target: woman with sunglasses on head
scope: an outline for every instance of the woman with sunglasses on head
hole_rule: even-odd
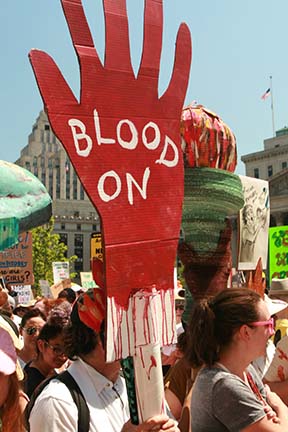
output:
[[[63,345],[63,329],[68,320],[62,320],[61,318],[55,319],[55,317],[51,317],[43,327],[40,332],[37,339],[37,354],[36,358],[26,365],[24,369],[25,374],[24,387],[25,393],[30,397],[37,386],[45,379],[56,374],[56,369],[60,369],[66,361],[68,357],[64,354]]]
[[[25,365],[36,357],[37,352],[36,347],[36,341],[39,334],[46,321],[46,317],[39,309],[35,308],[25,313],[22,318],[19,331],[23,339],[23,348],[18,353],[18,358],[21,366],[24,370]]]
[[[210,300],[205,299],[195,304],[192,312],[189,331],[189,340],[187,352],[187,358],[193,368],[201,367],[193,386],[191,403],[192,431],[203,432],[241,431],[246,432],[259,432],[288,431],[288,408],[275,393],[264,387],[250,362],[265,354],[267,341],[274,333],[274,324],[271,318],[266,304],[257,293],[244,288],[245,289],[226,289]]]

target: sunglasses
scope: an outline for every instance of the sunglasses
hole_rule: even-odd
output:
[[[28,328],[23,328],[24,331],[30,336],[36,334],[38,332],[40,332],[40,329],[35,327],[26,327]]]
[[[61,347],[53,346],[52,345],[47,342],[49,341],[44,341],[45,345],[46,345],[53,351],[56,356],[58,356],[65,355],[64,351]]]
[[[177,310],[177,309],[185,311],[184,310],[184,305],[175,305],[175,309]]]
[[[268,319],[270,320],[264,321],[260,321],[251,323],[248,325],[254,327],[263,326],[267,326],[270,336],[274,334],[275,333],[274,326],[274,319],[272,318]]]

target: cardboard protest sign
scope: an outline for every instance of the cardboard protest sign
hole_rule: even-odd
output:
[[[54,284],[55,284],[65,279],[68,279],[69,277],[69,263],[68,261],[65,261],[61,262],[54,262],[52,263],[53,271],[53,276]]]
[[[270,284],[272,279],[283,279],[288,278],[288,226],[279,226],[275,227],[269,228],[269,274]]]
[[[268,181],[243,176],[239,176],[241,179],[245,202],[243,207],[239,213],[239,239],[238,262],[238,270],[255,270],[259,258],[261,258],[263,269],[266,269],[268,252],[268,233],[270,217],[269,190]]]
[[[71,281],[68,277],[67,279],[63,279],[59,281],[50,287],[50,289],[52,296],[54,299],[58,298],[59,293],[63,290],[71,287]]]
[[[4,279],[5,284],[15,284],[30,285],[34,283],[33,269],[32,254],[32,235],[30,232],[26,232],[19,235],[17,244],[10,248],[0,252],[0,274]]]
[[[148,386],[161,371],[160,355],[154,355],[155,350],[160,353],[159,344],[169,344],[176,339],[175,322],[173,271],[180,230],[183,195],[183,160],[180,142],[180,118],[189,76],[191,57],[191,42],[190,33],[185,23],[180,26],[177,37],[174,66],[170,83],[162,96],[158,97],[158,81],[162,43],[163,9],[162,1],[147,0],[145,4],[143,53],[137,78],[134,73],[130,60],[128,23],[125,1],[104,1],[106,36],[105,65],[100,62],[86,19],[81,1],[62,0],[62,5],[74,46],[80,63],[81,85],[81,95],[79,101],[72,92],[54,61],[46,53],[36,50],[30,51],[30,58],[51,126],[55,134],[64,146],[83,186],[101,218],[104,255],[103,269],[107,299],[107,343],[106,356],[108,361],[133,356],[141,359],[135,370],[136,375],[142,372]],[[140,417],[146,418],[163,410],[163,398],[145,400],[142,387],[142,395],[138,398]],[[143,344],[151,346],[150,355],[142,355]]]
[[[31,299],[32,301],[34,297],[31,289],[31,285],[13,285],[13,292],[14,290],[17,294],[17,304],[25,305],[30,303]]]
[[[80,272],[80,275],[81,285],[84,290],[86,290],[90,288],[93,288],[97,286],[93,278],[93,276],[92,272]]]
[[[47,298],[51,298],[52,296],[51,290],[50,289],[50,285],[48,281],[46,280],[39,280],[39,284],[41,291],[42,295]]]

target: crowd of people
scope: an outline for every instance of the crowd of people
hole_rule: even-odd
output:
[[[180,432],[238,431],[251,432],[288,431],[288,336],[283,336],[275,347],[274,342],[276,312],[287,309],[286,302],[273,302],[267,295],[263,298],[257,293],[246,288],[229,288],[222,291],[214,297],[206,298],[194,303],[188,323],[181,319],[185,302],[183,290],[175,296],[175,306],[177,321],[178,344],[162,348],[164,391],[167,409],[165,414],[157,415],[137,426],[130,422],[129,405],[125,381],[121,371],[120,362],[106,363],[104,344],[105,338],[104,321],[98,334],[81,321],[78,311],[86,294],[80,291],[75,295],[61,293],[57,300],[43,299],[30,305],[9,308],[9,299],[2,306],[0,312],[0,415],[2,432],[50,432],[55,431],[132,432],[151,431]]]

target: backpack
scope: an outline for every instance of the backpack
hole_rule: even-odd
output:
[[[43,390],[49,383],[53,379],[57,379],[66,385],[70,392],[73,400],[77,407],[78,411],[78,432],[89,432],[90,422],[90,413],[85,399],[78,385],[72,376],[67,370],[55,376],[53,376],[40,383],[33,393],[30,400],[27,405],[24,411],[24,421],[26,429],[29,432],[30,430],[29,417],[37,398]]]

